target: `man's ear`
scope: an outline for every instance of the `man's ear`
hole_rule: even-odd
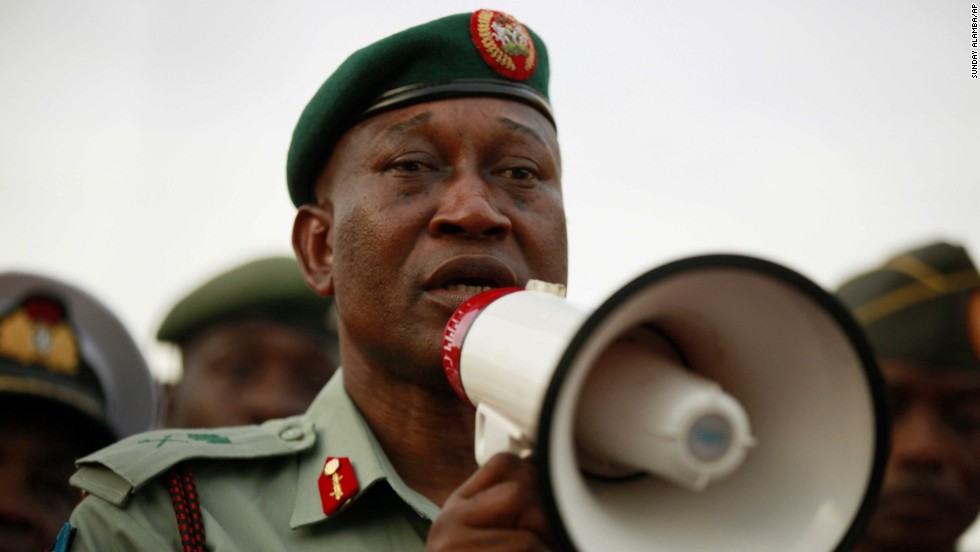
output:
[[[334,256],[333,247],[333,211],[329,203],[322,207],[308,204],[300,207],[295,217],[292,236],[292,245],[308,285],[321,296],[333,295],[332,268]]]

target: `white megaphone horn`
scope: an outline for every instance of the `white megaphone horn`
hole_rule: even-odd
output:
[[[596,309],[583,308],[565,300],[561,286],[531,282],[527,288],[498,289],[476,295],[456,311],[446,327],[442,359],[448,379],[459,394],[477,408],[476,457],[481,464],[499,451],[534,456],[542,504],[562,549],[636,551],[737,551],[822,552],[850,549],[866,523],[883,476],[888,434],[883,382],[861,329],[834,297],[798,273],[768,261],[739,255],[707,255],[679,260],[648,271],[621,288]]]

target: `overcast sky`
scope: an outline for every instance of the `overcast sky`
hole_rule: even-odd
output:
[[[971,79],[970,2],[850,1],[800,2],[616,2],[321,1],[167,0],[0,0],[0,264],[71,279],[105,300],[122,318],[155,361],[153,333],[170,304],[202,279],[260,254],[287,252],[293,212],[284,185],[285,157],[294,121],[319,84],[351,51],[397,30],[447,14],[488,6],[512,13],[544,37],[552,58],[552,101],[558,118],[571,246],[570,298],[595,305],[630,278],[669,260],[709,252],[747,253],[778,261],[829,287],[897,250],[940,238],[963,242],[980,257],[980,80]]]

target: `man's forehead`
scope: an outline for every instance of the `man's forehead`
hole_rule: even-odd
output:
[[[15,424],[9,423],[0,423],[4,436],[0,447],[9,451],[18,450],[26,456],[33,456],[39,460],[50,463],[65,462],[70,466],[74,460],[71,453],[75,452],[70,442],[71,429],[63,424],[58,424],[53,421],[43,421],[25,424],[21,421]]]
[[[893,387],[902,387],[913,391],[927,388],[976,393],[980,400],[980,372],[971,370],[925,362],[920,362],[886,357],[878,359],[879,365],[889,384]]]
[[[518,102],[493,98],[454,98],[423,103],[376,115],[354,128],[369,128],[371,132],[392,135],[408,132],[414,129],[432,124],[455,124],[462,123],[471,124],[476,117],[490,124],[486,130],[507,130],[523,134],[542,142],[556,134],[550,122],[536,110]]]
[[[286,321],[255,315],[243,315],[243,318],[223,320],[203,329],[186,342],[185,347],[188,351],[197,351],[209,347],[224,347],[235,350],[253,350],[258,346],[271,341],[286,339],[307,342],[318,347],[325,342],[331,342],[334,338],[325,332]]]

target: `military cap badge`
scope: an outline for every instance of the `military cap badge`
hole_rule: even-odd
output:
[[[25,365],[36,365],[54,373],[73,375],[78,372],[79,360],[78,344],[73,331],[67,322],[63,305],[53,299],[42,296],[34,296],[25,300],[21,306],[0,320],[0,355],[16,360]]]
[[[502,12],[484,9],[475,11],[471,16],[470,29],[473,42],[483,58],[496,72],[508,78],[521,81],[527,79],[534,73],[537,63],[537,55],[534,42],[528,30],[512,16]]]
[[[24,412],[52,412],[89,441],[93,450],[118,439],[150,428],[156,423],[159,405],[156,384],[138,346],[118,317],[94,296],[70,283],[36,273],[3,270],[0,274],[0,402],[7,404],[30,405],[29,409],[16,408]]]

